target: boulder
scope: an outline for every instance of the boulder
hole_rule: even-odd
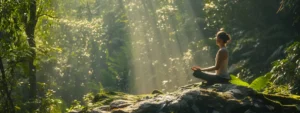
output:
[[[265,94],[257,92],[250,88],[231,84],[217,84],[210,86],[202,86],[199,84],[189,84],[191,85],[184,86],[177,90],[171,93],[165,94],[160,93],[159,95],[147,96],[147,98],[139,99],[135,101],[131,100],[115,100],[111,102],[109,108],[105,107],[107,109],[100,109],[101,107],[99,105],[99,109],[91,108],[93,110],[87,110],[87,112],[94,113],[109,113],[107,112],[116,113],[300,113],[300,100],[298,99],[286,96]]]

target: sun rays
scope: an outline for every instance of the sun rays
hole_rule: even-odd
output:
[[[172,0],[167,2],[166,2],[165,6],[159,6],[157,2],[164,2],[164,1],[135,0],[126,0],[124,3],[126,12],[129,22],[128,21],[130,35],[132,56],[132,63],[131,61],[132,69],[131,78],[129,83],[131,83],[130,88],[132,93],[148,93],[155,89],[158,89],[166,92],[183,85],[186,84],[194,78],[191,75],[190,67],[193,63],[193,56],[191,51],[188,46],[191,39],[202,38],[202,35],[199,29],[196,25],[192,25],[190,29],[196,30],[193,34],[189,34],[182,32],[184,28],[180,28],[181,24],[185,24],[178,21],[177,13],[180,13],[176,5]],[[188,15],[190,19],[194,19],[192,9],[188,8]],[[184,7],[189,7],[187,2]],[[187,37],[192,36],[194,37]]]

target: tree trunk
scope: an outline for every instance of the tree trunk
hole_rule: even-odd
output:
[[[11,90],[9,88],[5,72],[4,67],[2,60],[2,57],[0,57],[0,70],[2,75],[1,79],[2,78],[1,84],[2,83],[3,85],[5,94],[4,94],[5,96],[3,97],[7,99],[5,99],[6,103],[5,101],[5,106],[3,111],[10,113],[15,113],[15,110],[13,100],[11,97]],[[1,109],[0,113],[2,111]]]
[[[36,53],[35,48],[36,46],[34,38],[35,38],[34,34],[35,30],[35,28],[37,21],[37,17],[36,13],[37,7],[36,0],[31,0],[29,4],[29,19],[25,24],[25,31],[27,36],[27,40],[29,45],[31,48],[31,55],[28,59],[29,71],[29,82],[30,86],[29,97],[30,100],[34,100],[36,98],[37,92],[36,72],[36,68],[34,64],[34,60],[36,57]],[[30,110],[34,110],[35,109],[35,105],[32,105],[30,109]]]

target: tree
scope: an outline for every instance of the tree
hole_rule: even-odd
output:
[[[36,98],[37,90],[36,72],[36,66],[34,65],[34,61],[36,57],[36,53],[35,48],[36,50],[35,33],[35,28],[38,20],[37,13],[37,1],[35,0],[33,0],[28,2],[28,14],[29,14],[26,21],[24,21],[25,29],[26,34],[28,38],[27,39],[29,46],[31,49],[31,57],[28,58],[29,72],[29,82],[30,86],[29,99],[35,100],[34,99]]]
[[[10,86],[8,84],[7,77],[5,73],[4,65],[2,61],[2,57],[0,57],[0,69],[2,77],[1,80],[2,86],[4,89],[4,94],[0,94],[3,95],[4,95],[5,102],[3,106],[0,107],[1,109],[2,107],[3,111],[5,111],[9,113],[15,113],[15,109],[14,102],[11,96],[12,90]],[[0,105],[2,105],[1,103]]]
[[[28,74],[30,90],[28,96],[30,101],[34,102],[37,96],[37,91],[36,68],[36,51],[35,32],[36,26],[40,16],[51,15],[47,13],[52,11],[46,6],[49,5],[50,1],[44,0],[26,0],[24,1],[17,1],[19,2],[11,1],[1,1],[2,27],[1,28],[4,32],[6,40],[4,38],[4,44],[9,51],[3,52],[7,54],[5,58],[9,60],[8,64],[11,66],[15,66],[20,62],[27,62],[27,67],[23,69],[29,72],[23,74]],[[15,57],[8,58],[9,54],[15,55],[21,53],[12,53],[15,52],[21,52],[22,48],[28,49],[29,46],[30,52],[26,51],[25,57],[22,55]],[[32,104],[29,109],[32,111],[36,109],[35,104]],[[27,47],[26,47],[22,41],[27,41]],[[15,69],[12,70],[10,74],[13,74]],[[10,87],[14,87],[14,85],[10,85],[6,84]],[[26,33],[25,37],[22,33]],[[2,66],[4,71],[6,69]],[[16,57],[18,59],[12,59]],[[10,78],[9,81],[14,78]],[[4,74],[3,72],[3,76],[5,76]],[[26,54],[29,53],[30,55]],[[18,81],[13,81],[16,82]],[[17,83],[12,83],[15,84]]]

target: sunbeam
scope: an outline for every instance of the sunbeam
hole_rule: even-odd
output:
[[[131,80],[129,83],[131,83],[130,88],[132,93],[136,93],[139,94],[144,93],[148,93],[155,89],[158,89],[166,92],[171,91],[181,86],[190,82],[194,79],[191,75],[190,67],[194,64],[192,56],[191,51],[188,46],[189,39],[193,40],[198,39],[203,37],[199,29],[196,25],[192,25],[190,29],[194,29],[194,34],[178,33],[178,24],[180,24],[176,19],[176,14],[179,12],[177,7],[172,0],[167,2],[163,1],[135,0],[125,0],[125,8],[126,12],[129,22],[130,34],[132,57],[132,61],[131,65],[133,65]],[[186,15],[190,18],[196,20],[190,8],[187,8],[190,15]],[[206,61],[210,61],[213,59],[208,56],[207,58],[201,58],[201,60]],[[168,5],[162,6],[157,5],[161,2],[164,2]],[[185,7],[191,7],[186,4]],[[187,37],[192,36],[194,37]]]

